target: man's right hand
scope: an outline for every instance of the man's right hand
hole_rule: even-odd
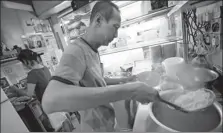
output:
[[[137,83],[136,87],[137,86],[136,90],[133,95],[132,99],[139,101],[141,103],[147,103],[155,101],[159,100],[158,99],[158,95],[159,95],[158,91],[154,88],[149,86],[146,84],[142,82],[137,82],[139,81],[135,82],[136,85]]]

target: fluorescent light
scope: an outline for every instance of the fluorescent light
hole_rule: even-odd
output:
[[[128,2],[131,2],[129,1],[111,1],[118,6],[120,6]]]
[[[167,15],[169,17],[174,13],[181,9],[188,1],[188,0],[184,1],[181,1],[175,6],[174,7]]]
[[[135,17],[139,16],[141,13],[141,5],[142,1],[137,1],[139,2],[136,2],[127,6],[124,7],[120,9],[123,22],[124,21],[126,21],[124,20],[130,18],[130,19],[134,16]]]
[[[33,9],[32,6],[25,4],[18,3],[14,2],[6,1],[1,1],[2,7],[16,9],[21,10],[32,11],[33,13]]]

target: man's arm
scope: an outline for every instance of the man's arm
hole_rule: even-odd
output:
[[[22,90],[18,88],[14,85],[9,88],[12,89],[16,94],[17,92],[18,96],[28,96],[28,95],[25,90]]]
[[[46,89],[43,96],[42,100],[42,104],[43,108],[46,113],[61,112],[71,112],[83,110],[96,107],[102,105],[121,100],[132,99],[136,99],[140,101],[149,101],[157,92],[152,88],[143,83],[138,82],[119,85],[115,85],[106,87],[84,87],[74,86],[79,84],[79,82],[85,74],[86,67],[86,63],[85,56],[80,48],[76,45],[69,45],[65,50],[61,59],[60,63],[55,72],[56,76],[58,76],[70,81],[76,85],[71,85],[65,84],[59,81],[51,80]]]
[[[121,83],[125,83],[133,81],[137,80],[136,79],[136,77],[134,76],[130,76],[130,77],[116,78],[104,78],[108,86],[109,85],[116,85]]]
[[[43,96],[42,103],[43,108],[46,113],[61,112],[71,112],[76,111],[83,110],[112,102],[123,100],[130,99],[135,96],[134,95],[135,89],[136,88],[140,87],[140,84],[136,83],[131,83],[120,85],[116,85],[105,87],[81,87],[72,85],[68,85],[60,82],[58,81],[52,80],[47,87]]]
[[[36,84],[28,83],[27,86],[27,95],[31,97],[34,95],[34,91],[35,91]]]

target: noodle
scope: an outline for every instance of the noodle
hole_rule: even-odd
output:
[[[203,108],[207,106],[209,104],[210,100],[210,95],[209,93],[204,91],[205,90],[198,90],[196,91],[188,92],[188,93],[181,95],[174,100],[174,104],[175,104],[183,108],[191,111]]]

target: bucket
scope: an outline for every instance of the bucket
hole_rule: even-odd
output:
[[[182,67],[185,63],[184,59],[180,57],[170,57],[172,58],[168,58],[163,61],[162,64],[164,66],[165,70],[167,76],[174,78],[176,78],[176,74]]]

